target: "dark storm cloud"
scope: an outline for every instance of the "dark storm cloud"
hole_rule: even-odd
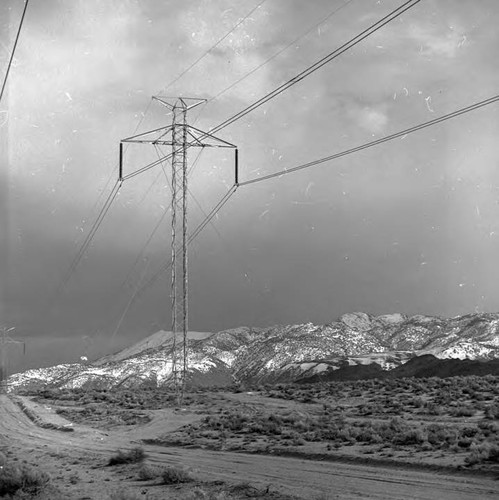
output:
[[[1,222],[9,225],[9,263],[2,262],[2,275],[10,274],[2,302],[6,320],[38,346],[49,336],[58,361],[79,357],[81,338],[96,332],[105,339],[111,337],[141,277],[148,280],[168,255],[169,231],[167,219],[124,286],[123,281],[143,244],[170,201],[166,180],[155,171],[126,182],[88,251],[53,308],[49,307],[55,292],[107,194],[116,175],[118,141],[132,134],[152,95],[163,89],[256,5],[230,2],[74,1],[32,2],[10,82],[8,138],[9,163],[3,148],[2,176],[8,171],[9,197]],[[456,120],[310,170],[240,189],[211,225],[191,246],[191,327],[200,330],[215,330],[242,324],[263,326],[276,323],[329,322],[344,312],[362,310],[376,314],[394,312],[451,315],[494,308],[498,291],[494,262],[499,240],[497,193],[497,108],[489,107]],[[306,80],[218,134],[240,146],[242,179],[274,172],[369,141],[435,117],[494,94],[499,78],[494,62],[499,11],[495,1],[425,1]],[[225,40],[168,89],[167,94],[212,97],[262,63],[343,3],[268,0]],[[398,2],[352,2],[249,77],[203,109],[195,126],[208,129],[252,102],[394,9]],[[117,345],[169,325],[168,277],[163,277],[135,300],[115,337]],[[208,212],[232,182],[232,158],[221,152],[204,153],[191,182],[191,228],[204,218],[196,201]],[[135,146],[127,151],[127,170],[155,159],[155,150]],[[152,104],[140,127],[141,131],[169,122],[164,108]],[[20,12],[21,3],[11,0],[12,18]],[[95,354],[104,350],[104,343],[95,342]],[[5,182],[0,193],[0,202],[6,203]]]

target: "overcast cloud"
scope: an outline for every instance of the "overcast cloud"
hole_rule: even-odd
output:
[[[28,341],[28,357],[12,354],[12,369],[77,359],[83,354],[98,355],[170,326],[169,279],[166,275],[134,302],[110,345],[109,341],[139,280],[154,274],[169,253],[168,218],[130,274],[131,266],[170,200],[166,179],[155,170],[127,181],[64,292],[53,305],[53,296],[116,177],[119,139],[132,135],[146,110],[139,132],[170,122],[164,107],[149,102],[248,13],[259,2],[122,0],[31,0],[9,80],[8,98],[0,104],[1,156],[1,324],[16,327],[16,336]],[[191,328],[197,331],[215,331],[240,325],[257,326],[307,322],[326,323],[349,311],[453,316],[478,311],[496,311],[499,288],[498,105],[491,106],[386,144],[301,172],[241,188],[190,248]],[[239,147],[243,180],[332,154],[428,120],[497,94],[499,71],[497,64],[499,4],[493,0],[423,0],[414,8],[308,78],[217,134]],[[266,0],[249,18],[179,80],[166,89],[166,94],[210,98],[267,60],[334,10],[346,3],[337,13],[214,101],[191,113],[190,121],[206,131],[269,92],[391,11],[401,1]],[[216,151],[203,153],[191,179],[190,224],[193,229],[209,211],[233,182],[232,156]],[[5,69],[23,6],[22,0],[5,0],[0,7],[0,68]],[[132,146],[127,152],[126,168],[131,171],[157,158],[152,146]]]

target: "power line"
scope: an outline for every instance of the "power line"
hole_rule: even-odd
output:
[[[237,189],[238,185],[233,185],[225,195],[220,200],[193,232],[189,237],[187,243],[190,244],[216,215],[230,199]],[[127,312],[138,295],[154,284],[162,273],[168,270],[172,264],[172,258],[166,260],[154,274],[141,287],[137,286],[131,298],[126,307],[125,313],[120,317],[118,330]],[[179,254],[180,249],[176,250]]]
[[[120,189],[121,185],[120,181],[116,181],[110,193],[91,229],[80,248],[71,265],[68,272],[69,274],[64,281],[64,287],[69,281],[74,270],[75,271],[85,252],[91,243],[94,236],[101,225]]]
[[[92,226],[92,227],[87,235],[67,272],[68,277],[63,279],[63,281],[56,292],[56,297],[58,297],[71,278],[71,276],[81,260],[93,237],[100,226],[112,203],[122,185],[123,180],[117,180],[114,184],[108,197],[104,203]],[[103,189],[92,206],[88,219],[90,218],[92,213],[94,212],[111,181],[114,173],[114,168],[113,168]],[[135,134],[143,121],[153,99],[151,99],[145,111],[135,128],[133,133]],[[130,145],[130,144],[125,145],[125,153]],[[113,191],[118,187],[117,192]],[[148,191],[152,188],[153,183]]]
[[[143,256],[148,246],[152,240],[162,223],[169,211],[165,208],[165,209],[157,222],[149,236],[143,245],[135,260],[129,270],[121,286],[124,286],[128,281],[136,267],[139,262]],[[147,192],[149,192],[152,187],[157,181],[162,173],[164,174],[171,191],[172,190],[169,179],[167,178],[165,170],[162,168],[158,175],[154,180]],[[158,151],[159,147],[155,147],[155,148],[159,158],[160,156]]]
[[[61,284],[56,292],[56,298],[58,297],[69,281],[96,233],[116,196],[122,183],[126,179],[121,179],[118,187],[115,193],[118,182],[116,183],[98,215],[92,227],[71,264]],[[192,68],[225,39],[253,13],[257,9],[267,0],[261,0],[256,7],[255,7],[235,25],[219,40],[207,51],[203,54],[173,81],[167,86],[164,90],[172,85]],[[125,178],[132,177],[153,166],[159,164],[168,159],[171,155],[167,155],[145,168],[133,173]],[[100,194],[92,208],[91,213],[94,211],[112,178],[112,171],[104,188]],[[149,110],[152,100],[150,100],[147,107],[135,129],[134,134],[138,130]],[[24,19],[24,14],[29,0],[27,0],[25,6],[22,19]],[[125,147],[128,148],[129,144]],[[192,168],[195,166],[195,162]]]
[[[189,236],[188,243],[190,244],[200,233],[211,221],[225,205],[233,195],[236,191],[239,185],[234,184],[220,201],[205,218],[198,226],[193,233]]]
[[[403,4],[344,44],[316,62],[300,73],[269,93],[223,122],[210,131],[210,133],[216,133],[272,99],[313,73],[355,46],[368,37],[419,3],[422,0],[409,0]]]
[[[301,170],[309,168],[325,162],[340,158],[362,150],[370,148],[378,145],[412,133],[437,124],[499,101],[499,94],[490,98],[460,109],[455,111],[395,133],[350,149],[287,169],[283,170],[264,176],[247,180],[239,183],[239,187],[260,182]]]
[[[164,92],[174,84],[188,72],[197,64],[203,59],[214,49],[223,41],[235,30],[254,12],[267,0],[261,0],[253,9],[240,20],[221,38],[211,47],[200,56],[165,87],[163,91]]]
[[[357,152],[409,134],[437,124],[499,101],[499,94],[490,98],[460,109],[442,116],[417,125],[368,143],[319,159],[265,176],[248,180],[233,186],[223,197],[189,237],[188,241],[189,245],[211,221],[229,200],[239,187],[260,182],[301,170]],[[171,261],[166,261],[160,268],[143,286],[137,287],[127,307],[127,311],[139,293],[141,293],[154,284],[162,273],[169,269],[171,265]],[[119,322],[123,321],[124,316],[122,316]]]
[[[241,182],[233,187],[220,201],[205,219],[190,236],[189,243],[202,231],[215,215],[220,210],[239,187],[260,182],[301,170],[357,152],[409,134],[417,131],[437,124],[499,101],[499,94],[492,97],[426,122],[417,125],[387,136],[353,148],[288,169],[283,170],[269,175]],[[141,289],[141,291],[153,284],[161,273],[168,268],[169,264],[167,262]]]
[[[329,62],[353,47],[414,6],[422,0],[409,0],[372,25],[356,36],[291,79],[249,106],[211,130],[210,133],[214,133],[224,128],[283,92],[293,85],[297,83],[316,71]],[[211,220],[214,216],[225,204],[234,193],[239,185],[234,185],[219,203],[198,227],[189,238],[189,242],[197,236]],[[124,177],[124,180],[135,176],[161,163],[172,155],[166,155],[151,163]],[[167,262],[160,269],[144,286],[136,290],[135,295],[149,286],[153,284],[161,273],[170,267],[171,262]]]
[[[155,235],[162,223],[168,213],[168,209],[167,211],[166,207],[162,214],[146,241],[142,247],[135,260],[131,266],[121,286],[124,286],[128,281],[139,262],[144,255],[145,251]]]
[[[169,211],[165,209],[138,254],[121,285],[122,288],[128,281],[139,262],[143,256],[146,250],[165,218]],[[124,318],[133,302],[135,295],[133,295],[131,301],[126,305],[125,311],[121,317],[117,327],[113,334],[113,339],[119,329]],[[201,148],[193,163],[189,172],[190,174],[198,162],[203,151]],[[189,190],[189,192],[205,217],[207,217],[207,215],[204,211],[195,197]],[[171,189],[170,183],[165,171],[162,167],[162,170],[156,178],[154,182],[156,182],[159,177],[162,173],[164,174],[167,182]],[[155,145],[155,148],[159,159],[161,155],[158,153],[165,154],[161,151],[160,147]],[[147,262],[146,269],[149,265],[150,261]],[[142,275],[139,282],[143,279]]]
[[[162,92],[164,92],[189,71],[224,40],[236,29],[254,12],[267,0],[261,0],[252,10],[241,19],[221,38],[186,69],[165,87],[163,88]],[[145,118],[149,110],[152,103],[152,98],[151,98],[136,127],[132,135],[136,135],[135,134]],[[169,154],[166,157],[148,167],[151,168],[164,160],[169,158]],[[132,177],[141,173],[143,169],[124,178],[125,179]],[[126,151],[131,144],[127,144],[125,150]],[[109,183],[111,178],[111,176],[106,184],[106,188]],[[154,181],[150,188],[154,185]],[[145,169],[148,169],[146,165]]]
[[[260,69],[296,43],[326,21],[353,1],[354,0],[348,0],[344,3],[330,12],[318,22],[309,28],[299,36],[261,63],[255,67],[243,76],[221,91],[207,101],[206,105],[217,99],[231,89]]]
[[[26,12],[28,6],[29,0],[25,0],[24,8],[18,29],[13,47],[10,58],[8,63],[7,70],[5,75],[0,93],[0,103],[3,96],[7,81],[11,66],[13,61],[14,55],[20,35]]]
[[[209,131],[210,134],[214,134],[225,128],[280,94],[344,53],[398,17],[411,8],[418,4],[422,0],[408,0],[397,8],[338,48],[316,62],[294,77],[234,115]],[[165,159],[170,159],[171,153],[160,160],[157,160],[122,178],[125,180],[140,174],[152,168]],[[200,141],[208,135],[199,137]]]
[[[189,71],[224,40],[252,14],[256,10],[267,0],[262,0],[246,15],[237,23],[220,39],[209,49],[204,53],[185,70],[158,93],[164,92]],[[170,155],[167,155],[166,157],[157,162],[143,168],[136,172],[124,177],[124,180],[139,174],[146,170],[155,166],[166,159],[170,159]],[[148,104],[148,105],[132,135],[136,133],[148,112],[152,103],[152,98]],[[130,146],[127,144],[125,151]]]
[[[142,272],[139,280],[134,292],[130,298],[124,310],[119,319],[111,337],[110,342],[110,346],[112,346],[113,341],[121,326],[129,310],[133,303],[138,292],[139,286],[144,277],[148,267],[150,263],[150,259]]]
[[[70,280],[76,269],[83,257],[92,240],[107,214],[121,187],[122,183],[120,181],[116,181],[112,189],[98,215],[90,231],[87,235],[70,265],[55,294],[54,303],[55,303]]]

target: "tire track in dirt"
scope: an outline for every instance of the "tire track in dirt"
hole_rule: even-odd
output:
[[[269,485],[282,491],[309,499],[320,493],[328,493],[331,498],[346,499],[356,499],[360,498],[375,499],[461,500],[472,500],[495,498],[499,489],[499,483],[488,477],[463,476],[349,463],[311,461],[297,458],[213,451],[209,450],[143,445],[151,463],[176,466],[181,465],[192,470],[195,475],[204,480],[223,480],[231,483],[246,482],[261,486]],[[71,457],[71,453],[80,452],[106,459],[119,448],[131,448],[139,443],[139,432],[113,431],[106,432],[75,424],[72,434],[38,427],[7,397],[2,395],[0,399],[0,435],[6,444],[47,453],[56,452]]]

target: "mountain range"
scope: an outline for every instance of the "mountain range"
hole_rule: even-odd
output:
[[[479,313],[447,318],[418,315],[409,317],[399,314],[376,316],[357,312],[345,314],[335,321],[324,325],[303,324],[263,328],[241,327],[210,334],[196,335],[188,341],[188,384],[195,386],[220,386],[238,384],[252,385],[267,383],[349,379],[394,376],[445,376],[476,373],[499,373],[499,313]],[[76,387],[109,388],[172,384],[172,335],[168,332],[160,331],[119,352],[88,363],[65,364],[47,368],[36,369],[12,375],[8,380],[9,388]],[[177,353],[182,349],[177,343]]]

